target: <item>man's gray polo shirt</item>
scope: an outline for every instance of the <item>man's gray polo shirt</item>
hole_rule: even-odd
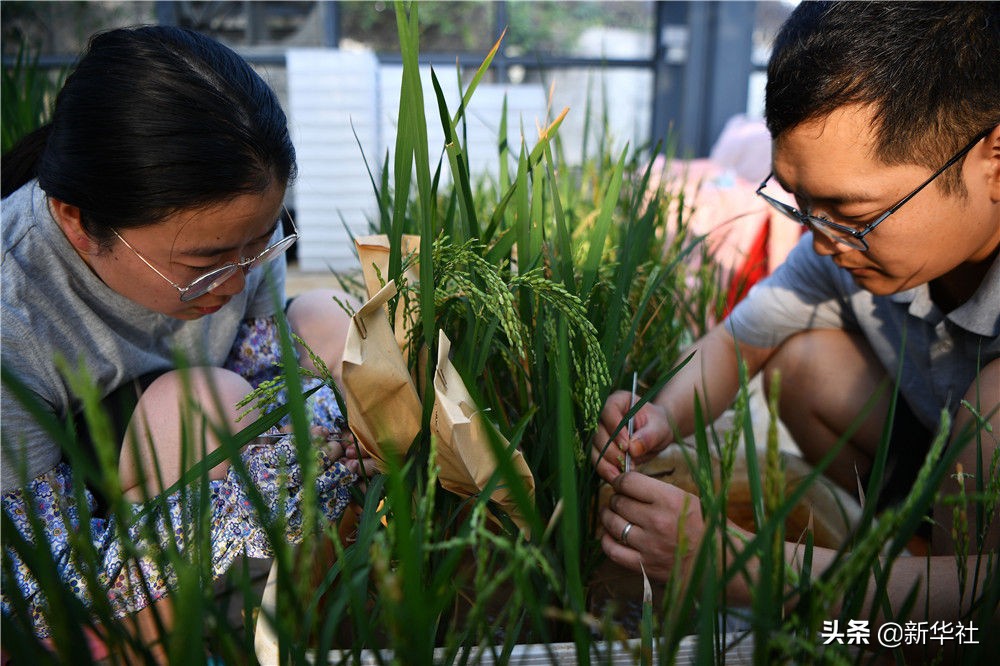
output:
[[[948,314],[941,312],[931,299],[927,283],[894,295],[876,296],[856,285],[849,272],[837,267],[829,256],[820,256],[812,250],[812,235],[806,233],[784,262],[771,276],[754,286],[746,298],[731,313],[728,325],[738,340],[756,347],[773,348],[793,334],[807,329],[832,328],[862,333],[892,378],[899,373],[902,353],[900,392],[923,425],[936,432],[942,408],[948,408],[952,416],[982,367],[1000,357],[1000,258],[995,259],[979,288],[968,301]]]

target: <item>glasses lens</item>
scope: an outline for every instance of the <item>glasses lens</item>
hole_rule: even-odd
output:
[[[264,249],[249,266],[248,269],[258,265],[264,264],[273,260],[280,256],[297,241],[298,235],[293,234],[283,238],[274,244]]]
[[[805,216],[804,221],[810,228],[821,233],[828,238],[847,247],[863,251],[867,250],[867,245],[863,240],[859,239],[842,229],[832,226],[825,220],[811,216]]]
[[[867,251],[869,245],[862,239],[858,238],[849,230],[824,219],[803,213],[793,206],[782,201],[773,198],[758,189],[757,193],[772,207],[792,220],[804,225],[834,241],[856,250]]]
[[[218,287],[231,277],[238,269],[237,264],[229,264],[224,266],[203,275],[193,281],[188,287],[181,297],[182,302],[193,300],[209,292]]]
[[[802,213],[792,206],[769,196],[761,191],[760,196],[775,209],[792,220],[801,224],[808,224]]]
[[[203,275],[191,282],[181,297],[181,301],[185,302],[193,300],[215,289],[227,281],[241,266],[237,264],[231,263]],[[296,242],[298,235],[294,234],[283,238],[274,244],[266,248],[248,264],[242,267],[246,272],[259,265],[267,263],[282,255],[292,245]]]
[[[840,243],[855,250],[867,251],[868,247],[865,241],[849,235],[844,235],[836,238],[835,240]]]

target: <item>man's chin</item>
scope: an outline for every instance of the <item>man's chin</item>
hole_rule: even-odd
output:
[[[879,272],[871,269],[860,269],[850,271],[853,280],[859,287],[877,296],[888,296],[903,291],[907,288],[905,284],[898,280],[894,280]]]

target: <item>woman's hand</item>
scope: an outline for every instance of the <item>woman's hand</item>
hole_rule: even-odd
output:
[[[346,466],[349,471],[359,477],[362,490],[364,492],[364,480],[377,472],[376,464],[374,458],[368,456],[358,444],[353,434],[346,426],[341,429],[313,425],[310,429],[310,435],[313,443],[330,461],[339,462]],[[283,435],[291,434],[291,426],[286,426],[281,431]]]
[[[357,477],[356,485],[362,494],[367,492],[367,479],[377,471],[375,459],[368,455],[358,443],[353,434],[345,424],[335,422],[336,425],[343,425],[341,429],[332,431],[326,428],[318,428],[323,431],[324,440],[321,445],[325,453],[333,460],[339,461],[353,474]],[[363,509],[356,496],[349,506],[356,516],[360,516]],[[313,432],[314,437],[318,434],[315,426]]]
[[[624,457],[626,450],[630,453],[635,464],[640,464],[650,459],[672,441],[673,433],[664,408],[652,402],[645,404],[634,416],[632,437],[630,441],[627,430],[624,426],[609,444],[610,434],[616,430],[634,404],[634,395],[628,391],[617,391],[609,397],[603,409],[593,441],[592,458],[598,473],[604,480],[610,482],[620,475],[624,468]]]
[[[361,486],[364,491],[364,481],[377,471],[374,458],[366,454],[344,421],[339,417],[334,423],[334,429],[321,426],[313,426],[312,431],[314,439],[319,438],[321,446],[326,454],[333,460],[339,461],[361,480]]]
[[[636,472],[620,474],[611,482],[614,493],[600,515],[604,533],[601,539],[602,548],[612,561],[635,571],[643,570],[652,579],[663,582],[678,572],[684,582],[688,580],[691,565],[705,535],[705,527],[701,515],[699,498],[671,485]]]
[[[352,434],[348,433],[349,440],[346,444],[344,452],[344,463],[350,471],[359,476],[361,480],[359,484],[364,491],[365,486],[364,484],[365,480],[377,472],[376,462],[374,458],[368,455],[360,445],[356,441]]]

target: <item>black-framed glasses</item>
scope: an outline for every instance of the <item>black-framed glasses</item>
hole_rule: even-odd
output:
[[[182,302],[194,300],[219,287],[234,275],[237,270],[243,270],[244,274],[256,267],[267,263],[279,257],[298,240],[299,234],[293,219],[283,205],[282,209],[290,221],[294,232],[267,247],[253,258],[242,258],[238,261],[226,263],[203,274],[184,286],[173,281],[157,268],[114,229],[112,230],[119,240],[153,271],[177,290]]]
[[[853,229],[824,218],[804,213],[796,207],[771,197],[762,191],[773,176],[773,172],[768,175],[756,190],[756,194],[761,197],[774,208],[791,219],[825,235],[829,238],[848,247],[864,252],[870,248],[864,237],[871,233],[875,228],[965,155],[993,130],[990,128],[980,133],[954,155],[940,168],[915,189],[875,219],[861,230]]]

